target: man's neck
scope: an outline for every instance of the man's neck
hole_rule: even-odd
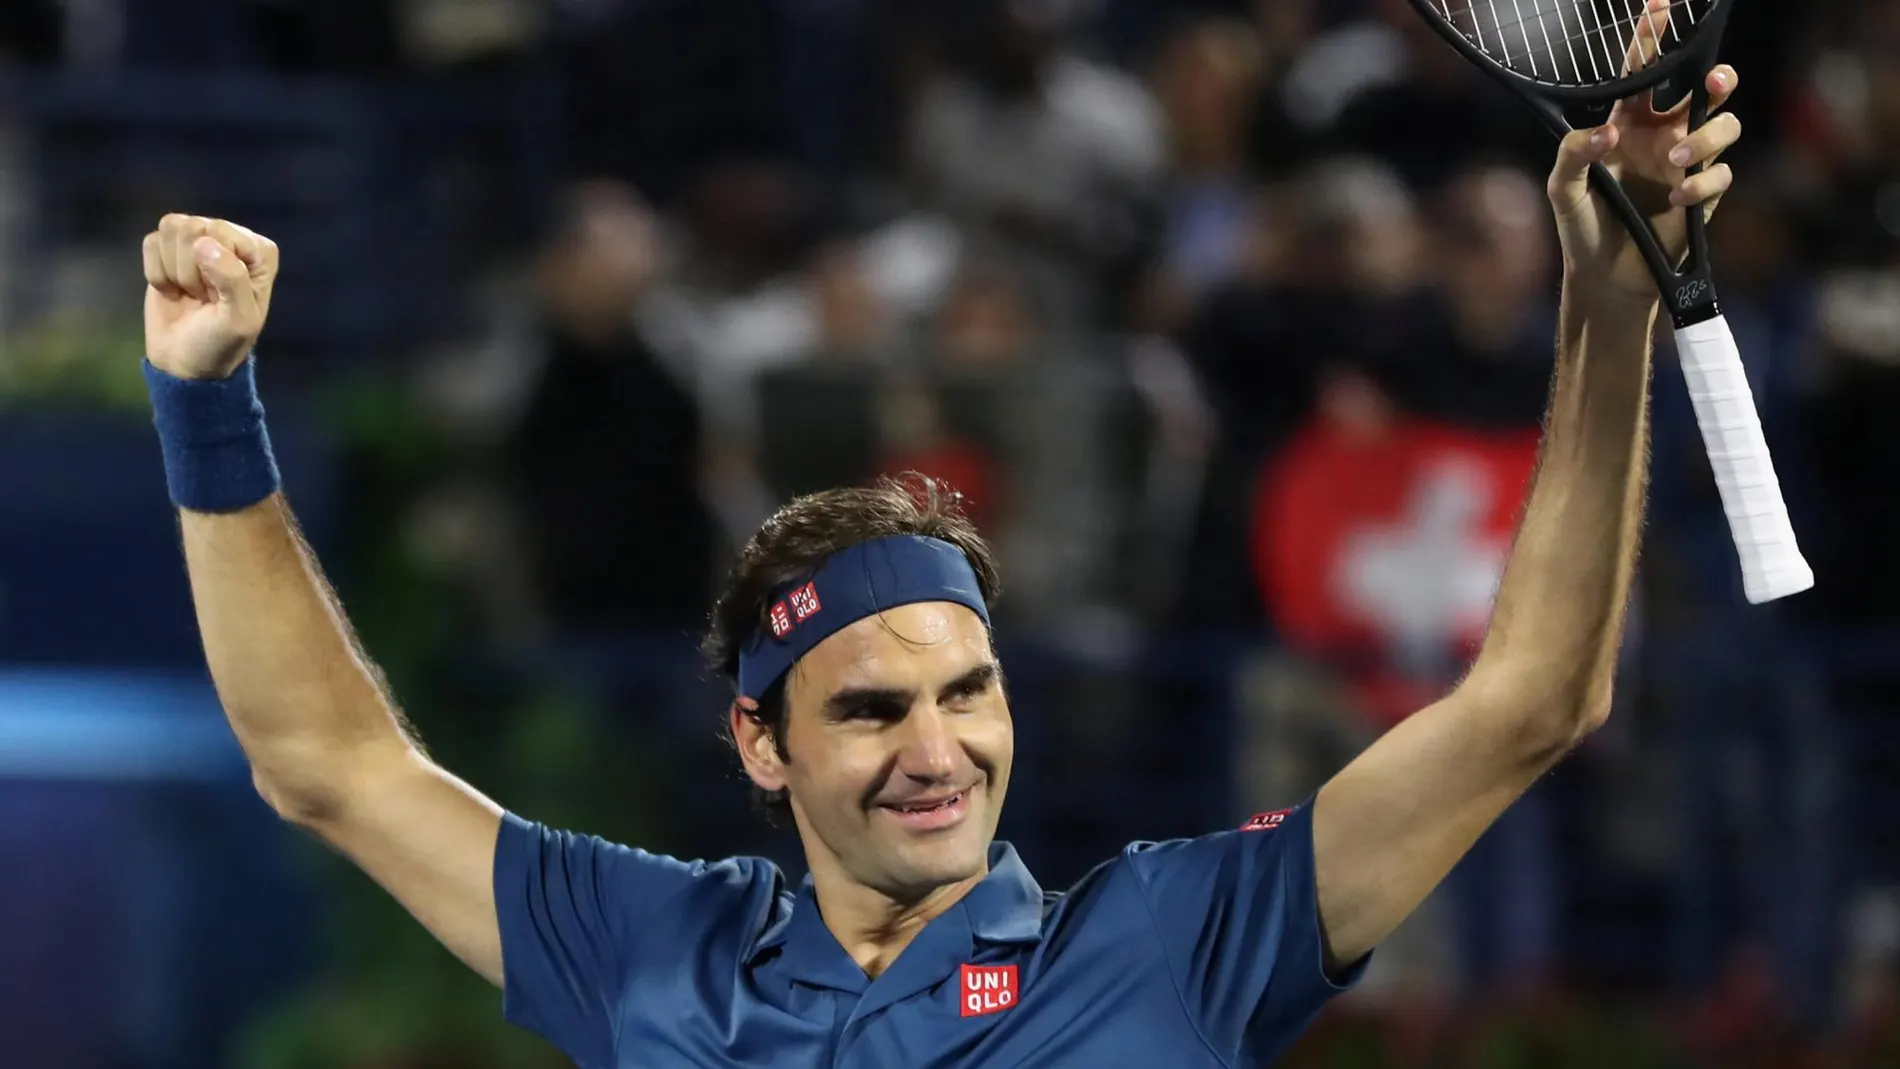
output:
[[[866,975],[874,979],[891,965],[919,932],[934,919],[952,907],[989,874],[986,869],[962,881],[937,887],[915,900],[900,900],[852,881],[836,870],[822,872],[814,868],[814,892],[826,925],[841,946]]]

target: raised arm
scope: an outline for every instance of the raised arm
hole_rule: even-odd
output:
[[[348,621],[279,493],[237,506],[269,483],[242,440],[255,426],[214,425],[229,407],[203,405],[202,380],[223,380],[224,388],[248,394],[249,355],[263,326],[277,269],[277,249],[269,240],[226,222],[171,214],[144,240],[147,351],[173,491],[197,507],[180,507],[184,549],[203,645],[222,705],[251,764],[257,789],[278,814],[316,834],[349,857],[391,893],[456,955],[494,983],[503,979],[493,879],[501,809],[430,762],[411,738],[378,672],[355,640]]]
[[[1639,539],[1645,488],[1649,357],[1658,304],[1653,282],[1625,231],[1587,186],[1587,165],[1603,161],[1645,199],[1664,242],[1682,249],[1681,204],[1711,205],[1730,182],[1726,165],[1713,166],[1691,179],[1668,158],[1685,140],[1695,162],[1707,162],[1738,139],[1739,123],[1720,116],[1689,138],[1682,113],[1664,116],[1626,101],[1594,142],[1590,131],[1575,133],[1563,143],[1549,188],[1566,258],[1556,369],[1538,470],[1480,655],[1466,679],[1451,695],[1398,725],[1328,783],[1315,800],[1313,819],[1318,907],[1331,967],[1355,961],[1384,939],[1446,875],[1482,834],[1532,783],[1609,716],[1614,669]],[[1724,65],[1710,74],[1711,104],[1719,106],[1735,88],[1735,72]]]

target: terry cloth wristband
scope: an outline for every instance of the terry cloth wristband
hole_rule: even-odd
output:
[[[226,379],[187,380],[175,377],[144,360],[143,369],[151,398],[171,501],[182,509],[209,513],[237,511],[263,500],[279,489],[280,478],[264,421],[264,410],[255,388],[254,357],[249,357]]]
[[[946,541],[920,536],[894,536],[858,544],[830,556],[808,581],[779,589],[763,624],[739,650],[738,694],[757,700],[801,658],[825,638],[856,621],[905,604],[940,601],[965,605],[989,627],[990,615],[974,571],[961,550]]]

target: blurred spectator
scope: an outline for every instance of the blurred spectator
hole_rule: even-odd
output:
[[[939,397],[926,383],[908,375],[898,375],[886,384],[876,399],[880,434],[879,474],[894,475],[915,471],[936,479],[963,494],[967,515],[984,530],[996,530],[1000,525],[997,513],[999,469],[994,457],[981,443],[949,426]]]
[[[1350,302],[1377,303],[1415,295],[1423,282],[1423,224],[1414,192],[1388,164],[1371,156],[1337,158],[1319,162],[1305,174],[1301,222],[1309,228],[1303,236],[1306,259],[1286,266],[1304,270],[1317,270],[1322,284]]]
[[[968,370],[1006,366],[1030,355],[1032,349],[1040,339],[1041,325],[1022,288],[1012,283],[1014,275],[1001,265],[977,264],[966,268],[945,296],[935,318],[935,345],[937,357],[947,367]]]
[[[625,187],[596,182],[576,189],[540,260],[536,277],[546,315],[544,363],[508,448],[537,573],[552,624],[565,631],[641,627],[692,628],[703,618],[713,576],[714,529],[700,493],[701,423],[694,397],[633,327],[633,307],[654,282],[661,256],[654,221],[641,201]]]
[[[1461,169],[1478,163],[1501,162],[1525,166],[1540,174],[1554,155],[1554,141],[1503,88],[1492,84],[1411,10],[1406,0],[1374,0],[1377,21],[1343,31],[1363,36],[1365,57],[1351,63],[1346,55],[1323,59],[1316,53],[1310,63],[1325,70],[1366,71],[1325,126],[1324,142],[1332,152],[1375,153],[1395,167],[1409,184],[1427,191],[1443,184]]]
[[[827,247],[816,256],[809,275],[816,308],[816,355],[819,359],[870,362],[884,362],[894,358],[890,350],[897,334],[893,311],[870,277],[864,255],[853,245],[841,243]]]
[[[1350,17],[1350,10],[1326,4],[1324,13],[1316,0],[1253,0],[1248,6],[1263,63],[1245,139],[1254,172],[1275,180],[1286,178],[1312,159],[1320,132],[1332,121],[1346,91],[1334,87],[1334,79],[1350,80],[1381,69],[1381,44],[1375,39],[1371,56],[1358,56],[1330,67],[1320,61],[1327,53],[1320,45],[1321,30],[1331,21]]]
[[[926,87],[913,115],[911,161],[923,201],[963,226],[981,256],[1001,258],[1022,273],[1042,315],[1065,327],[1115,319],[1114,300],[1152,239],[1154,209],[1163,173],[1163,133],[1152,99],[1128,76],[1086,60],[1064,46],[1052,5],[982,0],[959,18],[968,47],[963,70]]]
[[[1821,138],[1823,184],[1813,190],[1809,208],[1812,257],[1822,265],[1818,301],[1820,355],[1814,420],[1829,429],[1818,457],[1837,574],[1855,576],[1852,583],[1824,584],[1820,596],[1843,620],[1866,621],[1887,617],[1900,595],[1900,570],[1890,549],[1900,537],[1900,503],[1885,488],[1886,474],[1900,465],[1900,440],[1891,417],[1900,403],[1900,266],[1900,5],[1884,0],[1861,9],[1848,44],[1824,58],[1820,72],[1830,113],[1813,133]]]
[[[1150,73],[1150,85],[1167,122],[1172,168],[1167,194],[1161,262],[1144,299],[1163,303],[1147,316],[1149,329],[1171,331],[1206,292],[1227,282],[1240,269],[1253,197],[1247,166],[1247,135],[1263,69],[1262,49],[1250,26],[1237,20],[1209,20],[1186,23],[1166,40]]]
[[[635,315],[641,334],[692,389],[705,420],[707,495],[728,537],[744,539],[781,496],[869,478],[879,470],[872,385],[887,367],[912,369],[941,354],[927,328],[941,303],[950,301],[952,319],[967,322],[971,359],[1014,359],[1021,329],[1013,323],[1020,297],[1007,292],[991,300],[967,287],[952,296],[965,250],[960,235],[940,219],[911,214],[864,233],[822,227],[807,183],[792,169],[763,162],[710,168],[696,180],[685,203],[676,268],[639,300]]]
[[[732,157],[693,171],[682,190],[677,211],[692,239],[680,271],[696,287],[728,293],[744,293],[802,267],[823,225],[822,209],[810,177],[792,165],[766,157]]]
[[[1302,422],[1310,411],[1320,373],[1329,368],[1367,369],[1388,353],[1406,346],[1427,302],[1421,279],[1421,222],[1413,195],[1390,170],[1369,159],[1320,161],[1291,182],[1277,185],[1256,201],[1241,275],[1213,296],[1184,333],[1187,349],[1221,409],[1222,422],[1237,446],[1257,455]]]
[[[1248,503],[1261,461],[1307,421],[1324,378],[1343,370],[1366,374],[1382,354],[1402,344],[1422,298],[1418,270],[1419,220],[1414,198],[1390,171],[1369,160],[1326,160],[1265,188],[1254,201],[1239,275],[1207,298],[1180,333],[1181,343],[1214,409],[1219,429],[1184,576],[1180,612],[1197,626],[1260,626],[1264,611],[1253,591],[1229,578],[1247,569]]]
[[[1557,262],[1543,187],[1524,172],[1501,167],[1477,167],[1458,174],[1438,198],[1430,231],[1434,292],[1414,335],[1382,355],[1377,378],[1406,410],[1471,427],[1529,427],[1539,423],[1548,391],[1556,326]]]
[[[1333,128],[1347,108],[1371,89],[1403,82],[1406,74],[1403,27],[1392,21],[1367,16],[1364,5],[1334,13],[1330,23],[1322,25],[1310,5],[1294,4],[1284,12],[1270,0],[1262,0],[1254,9],[1264,42],[1280,44],[1286,68],[1276,87],[1280,124],[1269,131],[1300,145]],[[1260,143],[1265,163],[1273,160],[1279,147],[1269,141]]]

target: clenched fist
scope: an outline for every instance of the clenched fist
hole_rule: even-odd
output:
[[[238,225],[204,217],[173,214],[165,216],[143,242],[144,273],[148,284],[144,309],[147,359],[157,368],[180,379],[210,379],[227,377],[243,363],[263,329],[278,268],[278,249],[272,241]]]

